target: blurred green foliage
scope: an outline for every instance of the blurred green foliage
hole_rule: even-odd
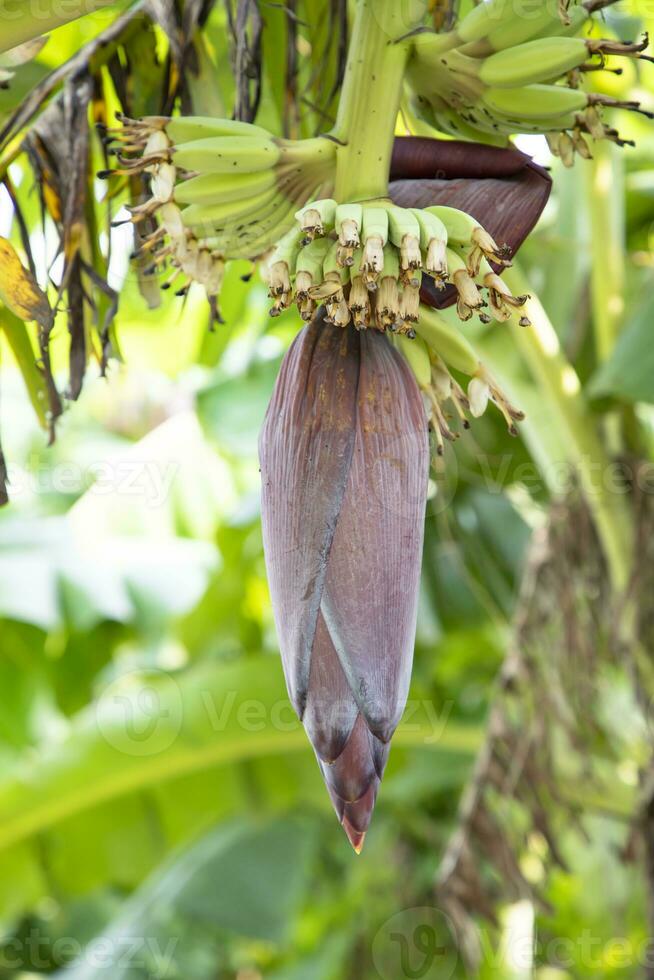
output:
[[[173,980],[371,980],[400,977],[389,922],[408,909],[407,939],[433,905],[433,880],[482,737],[495,678],[504,653],[530,533],[542,524],[548,500],[536,458],[491,415],[480,421],[432,479],[415,667],[408,714],[397,735],[364,855],[355,859],[329,805],[309,745],[286,700],[266,583],[259,524],[256,438],[280,359],[299,323],[290,315],[268,322],[265,289],[256,277],[245,285],[246,266],[230,268],[222,302],[226,325],[209,334],[207,312],[199,294],[148,311],[129,272],[118,262],[115,285],[122,281],[118,328],[125,365],[112,365],[108,380],[90,380],[80,401],[65,414],[55,446],[46,449],[6,338],[3,333],[0,423],[10,467],[12,504],[0,517],[0,980],[60,972],[77,980],[169,978]],[[571,827],[562,845],[569,868],[545,877],[541,841],[525,840],[524,874],[543,888],[543,909],[504,908],[497,932],[488,928],[481,978],[634,978],[640,966],[646,935],[643,889],[639,868],[621,860],[630,828],[603,800],[592,811],[592,844]],[[555,164],[556,191],[544,219],[524,249],[524,264],[599,411],[628,399],[647,427],[654,398],[648,330],[653,313],[652,222],[654,218],[653,134],[642,120],[620,122],[639,148],[625,153],[624,192],[629,251],[623,333],[612,360],[597,369],[589,313],[590,228],[584,164],[569,172]],[[25,87],[111,19],[107,11],[65,28],[17,78]],[[636,739],[626,738],[616,777],[616,798],[637,783]],[[516,937],[536,938],[536,962],[521,965],[502,953],[516,948]],[[263,112],[284,114],[284,93],[274,76]],[[49,239],[39,228],[33,198],[33,248],[45,265]],[[467,975],[454,953],[448,976]],[[28,179],[20,164],[11,165],[15,184]],[[209,47],[220,44],[216,26],[207,31]],[[287,29],[281,12],[274,10],[275,31]],[[614,194],[623,194],[622,175],[616,170]],[[614,85],[641,86],[632,76]],[[423,976],[448,977],[434,967]]]

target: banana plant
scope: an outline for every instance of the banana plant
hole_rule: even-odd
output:
[[[1,298],[16,318],[38,326],[34,335],[50,433],[63,407],[49,356],[59,306],[69,309],[71,399],[80,393],[86,362],[95,358],[102,369],[120,351],[112,322],[117,297],[107,283],[108,255],[99,245],[99,214],[132,227],[134,268],[145,299],[154,306],[169,288],[183,298],[195,283],[206,292],[210,329],[222,329],[220,291],[229,265],[246,259],[268,284],[273,319],[294,308],[305,322],[282,364],[260,439],[266,560],[284,671],[291,700],[306,729],[338,818],[357,853],[362,849],[394,733],[406,703],[413,653],[431,439],[436,458],[493,405],[515,437],[521,423],[545,470],[561,458],[573,466],[603,550],[615,603],[623,599],[633,571],[634,506],[629,494],[609,494],[601,481],[611,462],[579,380],[529,282],[511,262],[548,202],[551,177],[512,145],[515,134],[542,134],[566,167],[630,143],[616,126],[621,111],[652,118],[639,102],[602,91],[597,75],[649,61],[646,38],[626,41],[604,36],[602,13],[614,0],[544,3],[535,16],[519,17],[507,0],[468,5],[446,31],[436,6],[416,0],[355,0],[349,20],[343,3],[328,38],[316,4],[305,0],[281,19],[263,6],[240,3],[236,12],[187,2],[177,25],[159,22],[168,39],[159,90],[140,98],[120,66],[136,49],[143,9],[127,8],[103,38],[56,70],[13,109],[3,126],[0,171],[12,196],[19,238],[26,204],[12,189],[9,166],[31,166],[39,181],[42,209],[59,232],[63,269],[58,283],[36,282],[28,234],[21,237],[25,265],[15,271],[15,248],[3,246],[13,265]],[[513,361],[516,349],[527,389],[548,411],[525,420]],[[234,103],[221,117],[193,111],[206,86]],[[285,92],[265,84],[282,40],[288,59]],[[222,28],[234,42],[213,61],[204,41]],[[40,31],[26,15],[6,46],[24,42]],[[626,615],[627,639],[645,670],[635,617]],[[58,121],[77,150],[72,169],[57,130]],[[602,335],[601,358],[611,357],[615,322]],[[92,172],[106,183],[100,204],[88,189]],[[234,77],[224,81],[224,61],[231,53]],[[510,338],[499,352],[493,334]]]

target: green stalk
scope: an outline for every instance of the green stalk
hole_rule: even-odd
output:
[[[545,421],[556,426],[561,434],[567,458],[577,471],[582,489],[596,526],[607,562],[613,587],[619,593],[625,589],[630,579],[632,560],[633,523],[625,492],[617,488],[611,489],[616,478],[583,395],[578,377],[562,351],[555,331],[542,305],[535,297],[527,303],[527,313],[533,325],[529,328],[521,328],[513,318],[510,326],[515,342],[545,398],[543,413]],[[530,293],[529,283],[520,269],[515,267],[504,274],[505,281],[515,295]]]
[[[26,0],[16,0],[12,3],[8,1],[3,5],[2,28],[0,39],[0,53],[47,33],[63,24],[73,21],[102,7],[115,2],[115,0],[69,0],[64,4],[51,0],[49,4],[41,4],[36,8]]]
[[[355,18],[336,124],[331,136],[338,140],[335,196],[338,201],[368,200],[387,196],[389,172],[395,125],[401,97],[404,74],[410,47],[409,39],[399,40],[421,22],[425,4],[411,0],[403,4],[395,0],[357,0]]]
[[[625,260],[624,167],[624,155],[615,145],[607,141],[598,141],[594,149],[594,156],[587,170],[587,199],[590,222],[591,286],[592,314],[596,356],[599,365],[612,356],[624,313]],[[626,408],[621,412],[615,411],[605,416],[604,426],[606,437],[613,452],[617,455],[624,449],[624,424],[632,413]]]
[[[21,373],[30,401],[42,428],[47,429],[46,408],[48,403],[47,392],[42,373],[37,366],[37,358],[25,323],[6,308],[0,312],[0,328],[5,335]]]
[[[606,140],[597,142],[594,147],[594,159],[588,164],[587,194],[590,220],[591,286],[596,353],[599,363],[606,361],[612,354],[624,312],[624,286],[625,274],[624,251],[624,196],[622,192],[624,164],[623,155],[613,144]]]

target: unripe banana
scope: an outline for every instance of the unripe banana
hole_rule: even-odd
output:
[[[506,246],[500,247],[486,230],[470,215],[460,210],[445,206],[434,206],[426,210],[442,220],[448,232],[448,240],[456,244],[470,246],[470,251],[467,256],[467,267],[470,274],[473,278],[478,274],[481,258],[485,256],[506,265],[508,250]]]
[[[322,280],[309,290],[309,297],[318,303],[323,301],[340,303],[343,298],[343,287],[349,280],[349,270],[338,265],[337,257],[338,243],[331,242],[323,260],[322,275]]]
[[[402,327],[398,286],[399,270],[399,263],[397,249],[389,244],[383,249],[383,269],[375,302],[375,310],[379,327],[393,331]]]
[[[419,320],[420,302],[420,284],[422,275],[419,271],[417,283],[404,284],[400,300],[400,312],[402,320],[406,323],[415,323]]]
[[[370,293],[360,273],[360,269],[353,267],[350,271],[351,277],[351,286],[348,300],[348,304],[354,325],[358,329],[365,329],[370,325],[371,313]]]
[[[253,260],[265,253],[293,226],[293,214],[297,205],[286,201],[282,206],[277,203],[263,214],[257,216],[256,220],[222,226],[217,233],[206,236],[209,246],[218,249],[231,259],[243,258]]]
[[[270,133],[262,127],[236,120],[216,118],[205,116],[177,116],[172,118],[165,124],[165,132],[173,143],[180,144],[201,139],[215,137],[229,137],[233,136],[271,139]]]
[[[479,223],[469,214],[453,207],[436,205],[425,209],[427,214],[437,217],[445,225],[447,241],[452,241],[463,244],[471,244],[473,231],[479,227]]]
[[[514,129],[519,128],[522,120],[556,120],[560,117],[583,111],[588,102],[585,92],[561,86],[536,84],[515,88],[487,88],[480,99],[489,110],[511,118],[515,123]]]
[[[295,270],[296,260],[303,234],[295,225],[277,244],[271,257],[268,270],[269,295],[274,299],[273,307],[270,312],[273,316],[277,315],[283,310],[289,307],[292,299],[291,277]]]
[[[445,361],[448,366],[469,376],[474,375],[479,366],[479,360],[473,348],[459,330],[453,327],[441,316],[433,310],[421,305],[420,312],[420,318],[416,328],[418,335],[422,337],[429,347]]]
[[[302,250],[301,244],[303,236],[301,229],[293,227],[284,235],[278,241],[271,257],[271,262],[285,262],[289,267],[292,275],[295,271],[297,259]]]
[[[403,275],[403,281],[415,284],[419,281],[414,273],[420,270],[422,263],[420,247],[421,247],[421,227],[414,213],[410,210],[390,205],[387,209],[389,220],[389,236],[391,241],[400,251],[400,265]]]
[[[174,193],[174,200],[180,204],[195,204],[208,205],[244,199],[258,194],[268,189],[274,188],[276,184],[276,175],[274,169],[258,172],[260,173],[202,174],[177,184]]]
[[[438,216],[428,209],[410,209],[417,220],[420,228],[420,246],[425,256],[424,261],[424,268],[439,282],[443,282],[447,277],[447,263],[446,252],[448,237],[447,229],[443,222]]]
[[[484,38],[501,23],[508,22],[509,17],[514,13],[512,0],[490,0],[479,4],[470,11],[456,27],[456,32],[461,42],[465,44],[478,41]]]
[[[323,266],[327,253],[332,246],[332,242],[326,238],[318,238],[299,250],[296,265],[296,293],[299,301],[309,298],[309,290],[322,281]]]
[[[426,344],[422,338],[408,339],[404,334],[397,334],[392,338],[393,342],[409,364],[418,384],[421,389],[428,389],[431,383],[431,364],[429,352]]]
[[[280,147],[269,137],[251,137],[228,136],[204,138],[180,144],[174,147],[173,162],[178,167],[202,173],[235,173],[237,168],[242,173],[255,173],[274,167],[280,159]]]
[[[313,201],[295,213],[295,217],[305,234],[305,242],[310,242],[313,238],[323,236],[333,230],[336,210],[336,201],[332,199],[323,199],[317,201]]]
[[[365,206],[363,210],[362,235],[363,244],[363,253],[361,261],[361,272],[368,285],[373,287],[384,266],[384,248],[388,240],[388,214],[385,207],[371,206]]]
[[[340,282],[344,284],[348,282],[350,277],[349,269],[341,267],[338,262],[338,244],[330,240],[330,246],[327,251],[323,263],[323,277],[326,278],[329,276],[337,276]]]
[[[218,229],[229,223],[240,222],[254,214],[258,215],[279,200],[280,205],[285,198],[274,190],[266,190],[256,196],[209,205],[191,204],[182,211],[182,216],[184,223],[187,227],[209,227],[214,226]]]
[[[355,248],[359,247],[363,217],[363,209],[361,204],[355,203],[337,205],[335,213],[335,231],[339,238],[339,241],[342,246]]]
[[[590,54],[584,39],[571,37],[554,37],[531,41],[491,55],[480,64],[479,77],[488,87],[509,88],[544,82],[555,79],[585,63]]]
[[[463,53],[475,57],[485,57],[490,54],[510,48],[540,37],[554,37],[563,34],[573,35],[579,32],[590,16],[583,5],[576,6],[570,13],[571,24],[565,25],[559,15],[554,3],[538,0],[534,10],[523,16],[513,8],[513,4],[507,4],[507,17],[501,22],[497,24],[480,40],[463,48]]]

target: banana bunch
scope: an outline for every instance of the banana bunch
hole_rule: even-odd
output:
[[[436,442],[437,453],[443,456],[445,441],[454,442],[461,434],[450,426],[451,408],[463,429],[470,429],[469,415],[475,418],[482,416],[490,403],[495,404],[505,418],[510,434],[514,436],[518,434],[516,423],[524,419],[524,414],[511,404],[487,369],[480,361],[467,339],[442,316],[435,311],[422,306],[416,329],[418,336],[411,342],[405,336],[396,334],[392,340],[407,360],[423,393],[426,407]],[[451,372],[460,372],[469,378],[466,393]]]
[[[219,319],[217,303],[227,260],[240,258],[255,259],[266,253],[293,224],[295,211],[306,200],[331,187],[335,162],[335,144],[324,138],[301,141],[277,139],[260,127],[237,121],[206,117],[150,117],[134,120],[119,115],[121,126],[104,132],[112,153],[117,157],[117,168],[101,172],[99,177],[148,175],[151,198],[130,209],[132,223],[155,222],[155,229],[143,238],[137,254],[151,256],[150,272],[169,267],[171,271],[162,288],[170,288],[179,278],[182,295],[193,280],[204,286],[215,318]]]
[[[479,138],[480,134],[500,144],[516,133],[547,133],[552,150],[569,166],[577,153],[586,159],[591,155],[586,136],[623,144],[618,132],[602,121],[602,107],[607,106],[643,112],[638,102],[625,102],[582,90],[584,74],[605,68],[606,57],[616,56],[652,61],[644,52],[648,45],[648,36],[636,42],[577,36],[594,12],[611,4],[617,0],[590,0],[575,6],[545,2],[525,16],[520,16],[511,0],[488,0],[475,6],[452,31],[441,35],[419,35],[415,40],[408,75],[413,94],[412,104],[417,114],[435,128],[462,138]]]
[[[373,328],[414,337],[419,314],[422,273],[430,275],[441,289],[451,283],[457,291],[457,313],[464,322],[477,313],[483,322],[504,321],[525,304],[527,296],[514,297],[491,265],[508,265],[506,246],[499,246],[472,216],[451,207],[437,206],[425,209],[400,209],[387,200],[341,204],[332,199],[320,199],[306,205],[296,213],[297,224],[279,242],[268,262],[265,272],[272,301],[271,315],[276,316],[295,302],[304,321],[312,318],[319,304],[325,304],[328,321],[345,328],[351,321],[357,329]],[[523,315],[520,322],[527,327],[529,320]]]

